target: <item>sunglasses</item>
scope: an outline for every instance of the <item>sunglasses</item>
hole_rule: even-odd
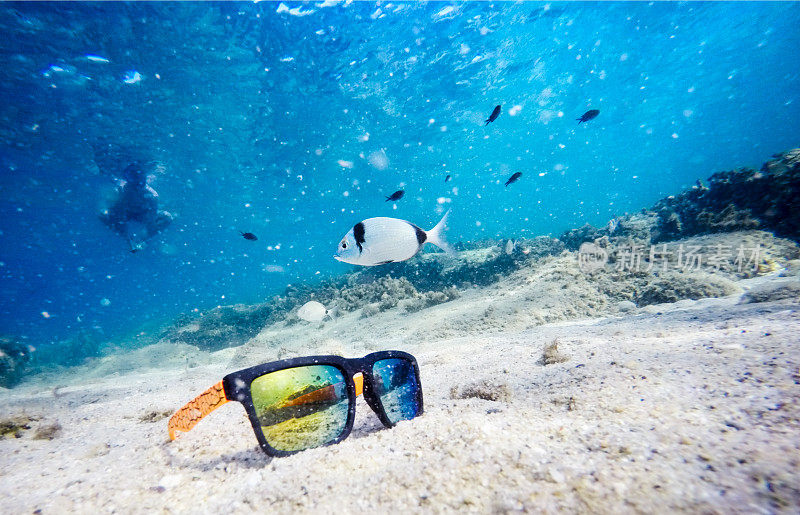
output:
[[[349,435],[354,424],[356,396],[363,394],[365,400],[386,427],[392,427],[400,421],[414,418],[424,411],[418,363],[412,355],[399,351],[380,351],[361,358],[349,359],[337,356],[315,356],[295,358],[267,363],[228,374],[219,382],[205,391],[174,414],[168,424],[170,439],[174,441],[176,430],[186,432],[192,429],[202,418],[229,401],[238,401],[244,406],[260,446],[269,456],[286,456],[309,448],[338,443]]]

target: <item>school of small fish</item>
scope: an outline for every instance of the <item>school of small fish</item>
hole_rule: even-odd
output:
[[[408,260],[420,252],[426,243],[430,243],[449,253],[455,252],[445,239],[446,224],[449,210],[433,229],[426,231],[411,222],[397,218],[379,217],[369,218],[357,223],[340,241],[334,259],[349,264],[364,266],[376,266]],[[600,110],[592,109],[577,118],[579,124],[597,118]],[[484,123],[485,126],[497,120],[502,110],[502,105],[496,105]],[[398,190],[385,198],[387,202],[396,202],[404,196],[404,190]],[[522,172],[514,172],[505,183],[505,188],[522,178]],[[505,253],[511,255],[515,248],[514,240],[508,240],[505,246]],[[451,174],[445,176],[445,182],[451,181]]]

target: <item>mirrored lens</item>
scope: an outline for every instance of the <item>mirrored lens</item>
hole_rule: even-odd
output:
[[[282,451],[296,451],[318,446],[336,440],[343,432],[347,424],[349,403],[344,376],[338,368],[332,366],[314,365],[281,370],[256,378],[251,385],[251,392],[256,414],[267,442],[273,448]]]
[[[377,361],[373,366],[373,375],[375,379],[375,389],[386,414],[392,424],[416,417],[420,411],[419,398],[420,387],[418,383],[413,363],[409,360],[392,358]]]

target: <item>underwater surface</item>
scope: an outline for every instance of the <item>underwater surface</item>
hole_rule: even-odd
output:
[[[1,3],[0,17],[0,333],[53,352],[66,340],[78,338],[134,346],[142,343],[133,334],[154,332],[183,313],[202,312],[220,305],[262,302],[292,285],[311,284],[361,268],[332,259],[340,240],[357,222],[374,216],[396,217],[430,230],[450,208],[448,239],[461,248],[484,240],[557,235],[588,223],[599,227],[615,216],[639,210],[720,170],[759,165],[774,154],[797,146],[800,119],[800,4],[793,2],[717,3],[360,3],[327,1],[302,3]],[[100,218],[119,197],[130,164],[139,162],[159,205],[172,218],[138,248]],[[577,120],[592,109],[600,113],[580,124]],[[406,193],[398,200],[385,200],[399,189]]]

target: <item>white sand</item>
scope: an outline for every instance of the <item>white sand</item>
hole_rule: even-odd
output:
[[[355,313],[321,326],[305,324],[265,331],[245,347],[206,355],[185,346],[155,346],[94,365],[96,371],[121,366],[126,373],[102,377],[63,376],[61,389],[34,383],[2,392],[0,419],[23,413],[38,418],[19,438],[0,439],[0,513],[203,512],[353,513],[364,510],[380,512],[529,511],[661,512],[675,510],[723,512],[800,511],[800,305],[796,298],[764,303],[738,304],[739,296],[654,306],[627,315],[530,327],[538,314],[501,308],[509,289],[492,288],[404,317],[388,312],[364,321]],[[363,401],[359,403],[355,430],[343,443],[273,460],[261,452],[240,404],[228,403],[174,442],[167,441],[166,418],[151,423],[140,419],[150,411],[173,411],[232,370],[277,357],[338,351],[351,357],[377,349],[396,348],[412,351],[420,361],[425,398],[425,415],[386,431]],[[542,349],[556,338],[567,362],[543,365]],[[63,427],[53,440],[33,439],[37,427],[57,421]],[[147,372],[126,371],[149,359]],[[483,323],[465,314],[483,311]]]

